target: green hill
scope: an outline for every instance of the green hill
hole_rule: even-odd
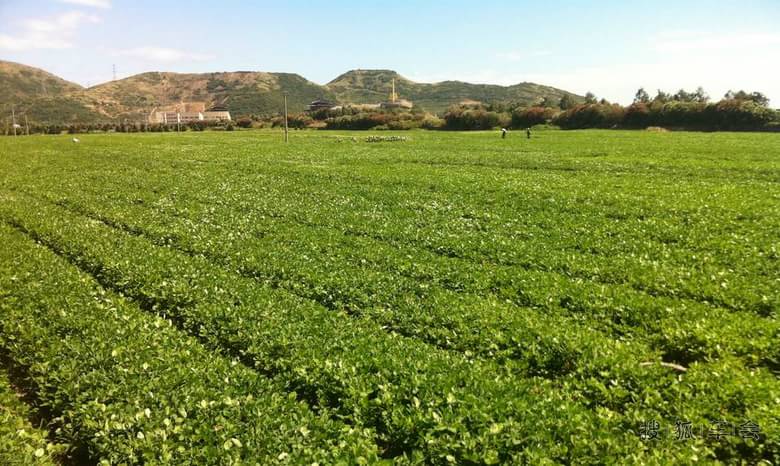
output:
[[[13,104],[20,123],[26,115],[29,121],[44,123],[89,122],[104,119],[78,95],[84,89],[79,85],[65,80],[43,70],[21,64],[5,61],[0,61],[0,108],[2,108],[2,121],[9,120],[11,112],[10,108]]]
[[[430,84],[413,82],[390,70],[353,70],[342,75],[323,87],[296,74],[241,71],[191,74],[166,72],[147,72],[86,89],[39,69],[11,62],[0,61],[0,106],[3,110],[3,119],[7,119],[12,103],[20,116],[26,115],[33,122],[50,123],[91,122],[124,119],[135,121],[143,120],[153,109],[183,102],[200,102],[206,105],[225,105],[234,116],[251,115],[271,115],[279,113],[283,107],[283,92],[287,91],[289,111],[302,112],[312,100],[323,98],[345,104],[379,103],[388,99],[392,80],[396,80],[396,90],[400,97],[412,101],[418,107],[431,112],[442,112],[449,106],[463,101],[500,102],[530,105],[546,97],[556,100],[568,92],[562,90],[530,83],[523,83],[511,86],[486,85],[452,81]]]
[[[239,71],[233,72],[190,74],[163,72],[144,73],[93,87],[86,90],[85,95],[92,100],[101,112],[124,118],[142,118],[157,107],[184,102],[204,102],[207,106],[219,104],[227,106],[233,115],[268,114],[278,113],[283,106],[283,90],[289,92],[288,103],[291,112],[302,112],[308,103],[320,97],[335,98],[328,90],[295,74]]]
[[[392,80],[395,79],[396,92],[402,98],[410,100],[417,106],[433,112],[441,112],[451,105],[470,100],[486,103],[510,102],[526,105],[537,103],[545,96],[556,101],[566,94],[570,94],[576,100],[584,100],[581,97],[556,88],[530,83],[522,83],[510,86],[475,84],[457,81],[446,81],[432,84],[412,82],[392,70],[354,70],[343,74],[325,86],[335,93],[339,101],[357,103],[375,103],[387,100],[391,90]]]

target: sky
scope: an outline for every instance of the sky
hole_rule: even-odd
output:
[[[780,108],[780,0],[638,1],[458,1],[289,0],[284,2],[221,0],[179,2],[135,0],[0,0],[0,58],[38,67],[87,87],[111,80],[113,64],[119,78],[147,71],[204,72],[245,70],[293,72],[322,85],[351,69],[392,69],[417,82],[452,80],[508,85],[523,82],[543,83],[583,95],[589,91],[600,97],[627,105],[641,86],[653,96],[658,88],[668,92],[701,86],[717,100],[729,89],[764,92]]]

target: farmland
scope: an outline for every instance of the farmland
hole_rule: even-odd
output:
[[[494,133],[410,132],[397,142],[366,142],[366,133],[299,132],[285,146],[273,131],[81,135],[78,145],[65,136],[0,139],[0,409],[13,428],[0,427],[0,447],[29,463],[227,464],[518,463],[663,464],[780,462],[780,138],[775,134],[602,131],[538,131],[530,141],[515,133],[503,141]]]

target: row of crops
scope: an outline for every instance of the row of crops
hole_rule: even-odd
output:
[[[39,414],[39,436],[3,435],[31,461],[67,457],[112,463],[338,463],[408,462],[489,464],[512,462],[660,463],[708,460],[758,462],[780,459],[780,413],[778,293],[780,208],[776,162],[759,155],[776,142],[762,136],[763,145],[742,144],[744,154],[723,161],[706,140],[677,140],[693,153],[668,159],[669,142],[636,132],[606,143],[589,133],[568,133],[544,148],[493,149],[481,135],[433,135],[399,146],[342,146],[314,137],[291,148],[245,135],[138,136],[93,136],[64,151],[50,141],[14,142],[13,154],[0,158],[0,235],[3,241],[0,346],[15,383],[35,393],[27,408]],[[700,428],[691,438],[678,438],[682,421]],[[709,435],[713,425],[734,426],[733,435]],[[733,145],[749,135],[723,135],[719,145]],[[576,149],[589,142],[613,159]],[[662,425],[658,438],[646,438],[647,423]],[[636,160],[622,154],[632,150],[646,151]]]

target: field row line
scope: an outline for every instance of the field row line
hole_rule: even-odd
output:
[[[746,386],[738,386],[739,391],[755,386],[771,387],[778,382],[769,374],[746,369],[727,358],[718,363],[696,366],[685,378],[689,380],[661,377],[659,373],[655,373],[639,371],[630,359],[619,358],[615,359],[598,357],[604,365],[600,375],[595,372],[589,378],[581,379],[562,378],[561,382],[580,399],[587,400],[593,409],[617,409],[625,413],[626,417],[633,417],[630,412],[653,410],[663,406],[662,411],[675,407],[675,411],[683,408],[679,397],[686,399],[694,394],[684,390],[680,392],[681,385],[670,392],[665,392],[680,383],[686,384],[700,378],[698,383],[706,387],[723,389],[722,385],[712,385],[710,379],[710,370],[717,374],[727,374],[734,380],[739,380],[760,375],[762,381],[760,385],[755,385],[755,380]],[[760,399],[774,396],[772,391],[751,391],[733,395],[752,400],[748,405],[765,406],[766,402]],[[632,388],[612,400],[613,394],[608,394],[612,391],[601,383],[600,377],[614,377],[611,383],[616,383],[618,388],[624,385]],[[721,416],[720,404],[711,404],[710,397],[715,395],[699,391],[694,396],[709,409],[716,409],[712,416]],[[668,393],[675,401],[662,395],[658,405],[646,404],[660,394]],[[519,381],[516,377],[508,377],[507,382],[515,384]],[[652,393],[652,397],[637,403]],[[499,374],[494,372],[489,378]],[[218,325],[225,325],[224,320]],[[476,366],[472,366],[471,370],[475,370]]]
[[[141,237],[160,247],[170,248],[192,257],[203,257],[215,266],[244,277],[283,290],[336,312],[345,311],[351,316],[381,325],[385,331],[416,339],[443,350],[454,350],[467,356],[482,359],[496,359],[495,352],[510,360],[502,363],[509,369],[518,373],[554,378],[576,370],[578,363],[586,363],[593,356],[608,348],[633,361],[641,354],[646,354],[645,359],[656,359],[646,348],[617,341],[598,331],[586,329],[583,323],[556,316],[560,321],[552,320],[550,315],[535,308],[528,307],[508,310],[516,317],[503,313],[503,304],[490,299],[481,303],[468,300],[457,302],[451,296],[439,305],[448,309],[445,316],[435,308],[421,318],[421,297],[411,303],[400,297],[396,300],[388,299],[389,309],[374,309],[367,303],[340,303],[326,297],[340,294],[339,290],[325,286],[322,292],[316,291],[323,286],[302,275],[288,277],[278,274],[270,269],[263,270],[240,262],[234,263],[229,255],[210,250],[192,248],[178,240],[159,236],[138,225],[130,225],[80,206],[67,205],[62,207],[128,234]],[[499,319],[487,324],[473,318],[479,317],[479,309],[490,310],[485,318]],[[572,336],[559,332],[572,326],[583,331]],[[473,330],[483,330],[470,340],[464,340]],[[445,330],[452,330],[452,336],[438,334]],[[358,273],[346,272],[351,276],[357,277]],[[478,338],[488,330],[487,337]]]
[[[336,411],[352,419],[355,425],[375,426],[386,455],[423,455],[430,458],[451,455],[467,458],[493,451],[506,455],[559,455],[585,446],[570,445],[562,449],[547,443],[545,432],[575,429],[559,416],[549,419],[539,416],[541,412],[572,410],[583,420],[593,417],[562,394],[538,381],[531,384],[513,378],[510,386],[499,383],[500,375],[488,372],[475,362],[451,357],[404,339],[393,338],[368,324],[363,325],[354,320],[346,321],[337,313],[288,301],[289,308],[264,309],[260,304],[271,297],[256,296],[249,305],[225,305],[222,299],[196,300],[186,307],[166,310],[187,317],[189,330],[214,339],[215,345],[228,340],[242,345],[257,365],[285,369],[276,376],[285,386],[306,388],[321,403],[336,401],[342,407]],[[178,263],[176,276],[163,274],[174,265],[168,261],[146,279],[122,273],[124,267],[136,265],[121,258],[122,244],[133,243],[127,238],[120,243],[112,236],[101,250],[117,257],[105,263],[104,273],[114,275],[114,281],[127,283],[135,288],[134,294],[161,296],[201,289],[181,282],[193,280],[199,273],[220,274],[200,267],[186,271],[186,261]],[[37,205],[36,212],[60,226],[46,234],[51,238],[67,226],[54,213]],[[71,243],[69,258],[83,262],[102,260]],[[485,409],[495,413],[467,428],[451,429]],[[98,247],[97,237],[83,232],[71,237],[89,247]],[[619,431],[613,420],[594,418],[587,423],[615,432]],[[449,433],[436,442],[423,441],[437,425]],[[495,422],[514,427],[499,435],[490,431]],[[145,256],[148,264],[155,264],[153,251],[135,252],[132,257]],[[237,279],[216,281],[220,285],[245,286]],[[243,292],[234,296],[246,299],[253,294],[250,284]],[[215,289],[219,296],[232,300],[228,291]],[[630,445],[631,434],[624,430],[621,435]],[[86,229],[95,232],[97,225],[85,224]],[[410,370],[410,360],[421,367]],[[548,429],[536,430],[540,424],[548,424]],[[519,432],[526,439],[517,444]],[[163,254],[173,259],[173,251]]]
[[[718,352],[735,351],[739,354],[756,358],[750,364],[764,364],[771,368],[777,366],[778,350],[761,349],[763,342],[752,328],[767,325],[760,333],[778,333],[778,322],[743,319],[739,312],[728,314],[687,303],[668,302],[659,298],[639,300],[641,294],[631,298],[611,289],[607,297],[597,298],[605,289],[587,291],[590,287],[564,280],[564,282],[543,280],[535,285],[540,290],[524,289],[522,295],[508,294],[501,289],[496,291],[502,299],[510,299],[517,305],[530,307],[514,309],[507,312],[530,312],[535,315],[541,310],[562,311],[577,318],[580,322],[596,328],[612,323],[612,331],[634,334],[633,325],[638,325],[649,332],[649,341],[667,354],[667,361],[688,364],[703,357],[717,357]],[[331,309],[340,309],[344,304],[352,307],[354,311],[374,319],[407,336],[420,338],[443,349],[452,348],[492,357],[504,339],[499,334],[467,348],[443,336],[420,334],[419,327],[405,330],[402,323],[392,318],[393,313],[373,311],[369,302],[350,301],[338,288],[331,289],[300,274],[294,277],[295,287],[288,283],[292,276],[278,276],[269,265],[262,271],[259,267],[268,262],[263,260],[253,260],[251,265],[247,265],[252,253],[245,248],[239,248],[240,256],[225,252],[221,244],[207,250],[184,243],[180,238],[158,234],[146,228],[109,217],[83,205],[70,201],[59,205],[131,234],[145,237],[157,245],[176,248],[185,254],[207,256],[211,262],[239,273],[243,276],[284,288],[307,299],[311,299]],[[747,339],[738,339],[749,344],[740,346],[730,338],[709,341],[705,347],[689,349],[690,354],[686,355],[681,346],[685,340],[675,342],[675,338],[685,338],[686,327],[676,329],[683,315],[691,316],[682,320],[695,322],[699,333],[709,332],[711,325],[701,328],[701,316],[712,315],[709,319],[718,329],[731,328],[746,334]],[[253,248],[269,255],[274,246],[267,244]],[[395,272],[412,280],[421,278],[403,270]],[[435,326],[440,330],[448,329],[448,321],[438,321]],[[333,296],[341,296],[348,301],[336,304]],[[636,316],[617,309],[628,306]],[[457,292],[445,283],[438,283],[446,290]],[[294,272],[294,263],[290,262],[285,267]],[[569,356],[576,360],[578,352],[569,352]],[[561,295],[550,303],[547,297],[557,295]],[[359,277],[362,272],[357,271],[348,275]],[[457,304],[448,305],[451,311],[458,308]],[[565,282],[570,284],[559,291],[560,285]],[[539,317],[540,323],[550,320],[546,317]],[[507,318],[500,316],[494,325]],[[405,306],[403,299],[395,303]],[[572,347],[582,346],[572,341]],[[532,279],[523,286],[536,282]],[[355,278],[360,287],[361,278]],[[467,312],[472,313],[474,305]],[[755,325],[745,327],[749,322]],[[588,317],[582,322],[583,315]],[[307,283],[304,288],[299,285]]]
[[[172,327],[170,322],[133,307],[69,264],[66,259],[17,232],[0,228],[4,243],[14,247],[2,255],[5,263],[15,268],[3,270],[0,280],[8,286],[13,301],[0,300],[0,310],[4,317],[0,333],[0,343],[19,365],[27,369],[46,408],[57,414],[56,423],[62,436],[87,447],[90,458],[108,463],[144,462],[172,464],[210,463],[217,457],[229,463],[254,460],[270,463],[293,461],[345,461],[361,463],[376,457],[376,447],[371,430],[350,427],[331,419],[327,411],[317,414],[279,390],[281,386],[219,356],[213,356],[199,344]]]
[[[592,271],[573,269],[565,263],[551,266],[544,262],[532,259],[518,260],[512,258],[498,257],[482,252],[477,256],[440,244],[430,244],[426,241],[415,238],[382,235],[374,233],[370,228],[357,229],[353,228],[343,229],[343,220],[339,223],[327,222],[313,222],[307,219],[255,206],[254,210],[263,215],[289,218],[292,222],[313,228],[328,228],[338,230],[350,235],[364,237],[393,246],[413,247],[447,258],[467,261],[474,264],[487,263],[495,266],[518,267],[528,271],[555,273],[573,280],[586,280],[596,284],[624,286],[649,296],[687,299],[697,303],[717,307],[721,307],[734,311],[741,311],[741,307],[712,293],[703,294],[702,290],[694,291],[686,288],[670,290],[665,287],[654,286],[601,272],[594,276]],[[771,306],[759,303],[763,310],[755,311],[764,314],[771,313]],[[189,197],[202,205],[206,202],[201,197],[185,194],[184,198]],[[583,254],[580,250],[576,254]]]

